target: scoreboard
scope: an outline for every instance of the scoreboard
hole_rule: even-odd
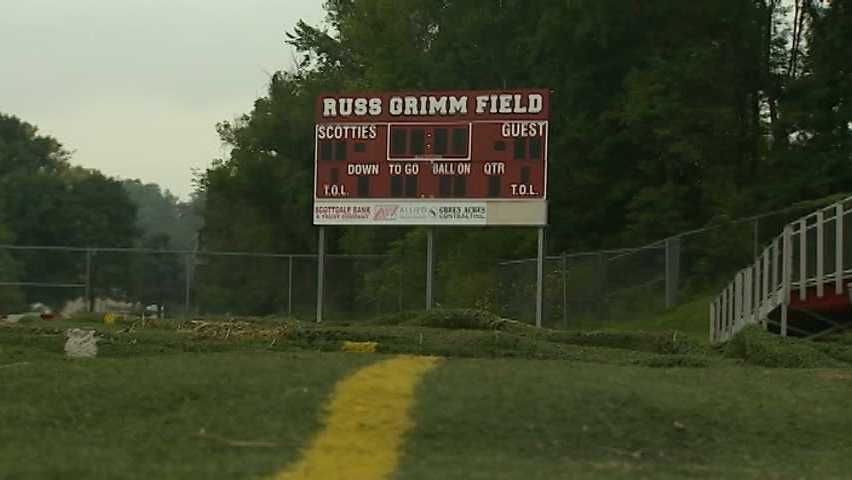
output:
[[[314,223],[318,225],[345,224],[454,225],[545,225],[546,219],[549,95],[547,90],[481,91],[380,93],[361,93],[326,95],[317,98],[316,118]]]

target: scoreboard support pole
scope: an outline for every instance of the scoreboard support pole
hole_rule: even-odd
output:
[[[316,322],[321,323],[323,319],[324,287],[325,254],[325,227],[321,226],[320,225],[318,235],[318,257],[317,288]]]
[[[536,327],[541,329],[543,321],[544,297],[543,293],[545,242],[545,227],[538,227],[538,244],[537,263],[536,280],[537,284],[536,291]]]
[[[433,306],[433,284],[434,262],[434,228],[427,228],[427,254],[426,263],[427,261],[426,270],[426,310],[431,310]]]

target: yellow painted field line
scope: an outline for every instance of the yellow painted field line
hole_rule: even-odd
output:
[[[397,468],[404,436],[414,425],[410,412],[416,386],[421,377],[439,363],[439,359],[432,357],[400,356],[363,368],[337,384],[329,405],[324,429],[318,433],[304,452],[301,460],[272,478],[276,480],[291,480],[314,479],[331,480],[338,479],[379,480],[389,478]]]

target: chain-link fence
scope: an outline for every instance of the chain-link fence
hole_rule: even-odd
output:
[[[287,316],[309,319],[315,317],[317,297],[317,256],[228,252],[161,251],[143,249],[0,246],[0,313],[28,311],[43,305],[64,316],[87,311],[103,312],[107,311],[160,316],[206,315],[227,316]],[[416,275],[406,271],[396,257],[377,255],[327,255],[324,307],[328,318],[343,320],[358,319],[414,308],[410,282],[416,284]]]
[[[39,302],[65,314],[87,311],[119,311],[153,315],[266,316],[294,317],[309,320],[316,318],[318,260],[316,255],[151,250],[145,249],[0,246],[0,312],[24,311]],[[651,316],[719,289],[773,239],[788,222],[809,212],[814,206],[803,206],[736,221],[729,221],[636,248],[545,256],[543,326],[554,328],[594,328],[609,322],[622,323]],[[412,250],[390,255],[326,255],[325,262],[323,317],[331,321],[358,321],[396,312],[423,309],[426,304],[426,236],[410,245]],[[504,317],[534,323],[536,308],[536,259],[501,260],[480,251],[451,252],[446,246],[454,241],[453,231],[436,230],[433,298],[435,307],[459,307],[487,309]]]
[[[578,253],[545,257],[544,274],[544,315],[542,321],[543,326],[553,328],[585,328],[642,311],[658,311],[665,301],[666,279],[666,241],[641,248]],[[535,304],[529,300],[535,298],[536,282],[536,259],[524,259],[500,262],[500,302],[498,311],[502,316],[520,319],[532,323],[535,318]]]
[[[634,320],[658,316],[679,305],[706,297],[707,301],[744,266],[753,262],[756,255],[779,234],[785,225],[817,208],[812,205],[803,205],[744,219],[723,221],[713,226],[688,232],[637,248],[561,254],[544,258],[544,326],[554,328],[593,328],[610,323],[626,324]],[[498,262],[498,289],[494,311],[503,316],[532,323],[535,318],[536,258]]]

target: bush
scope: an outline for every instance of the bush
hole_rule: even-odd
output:
[[[698,353],[704,350],[697,341],[690,337],[676,331],[666,332],[573,332],[548,331],[546,337],[549,341],[578,345],[615,348],[670,355],[677,354]]]
[[[435,309],[426,311],[407,311],[388,314],[377,317],[370,323],[378,325],[403,325],[453,329],[487,330],[504,329],[511,323],[519,323],[502,319],[498,316],[486,311],[474,309]]]
[[[471,309],[436,309],[421,312],[406,323],[428,327],[452,329],[491,330],[498,329],[504,321],[498,316],[486,311]]]
[[[709,360],[705,357],[686,355],[669,355],[665,356],[657,356],[646,359],[642,359],[635,362],[637,365],[655,368],[705,368],[710,366]]]
[[[724,346],[724,353],[726,357],[741,359],[747,363],[767,367],[790,368],[807,368],[836,367],[841,366],[841,362],[821,351],[821,346],[809,341],[787,337],[780,336],[766,332],[760,327],[752,326],[742,330]]]

